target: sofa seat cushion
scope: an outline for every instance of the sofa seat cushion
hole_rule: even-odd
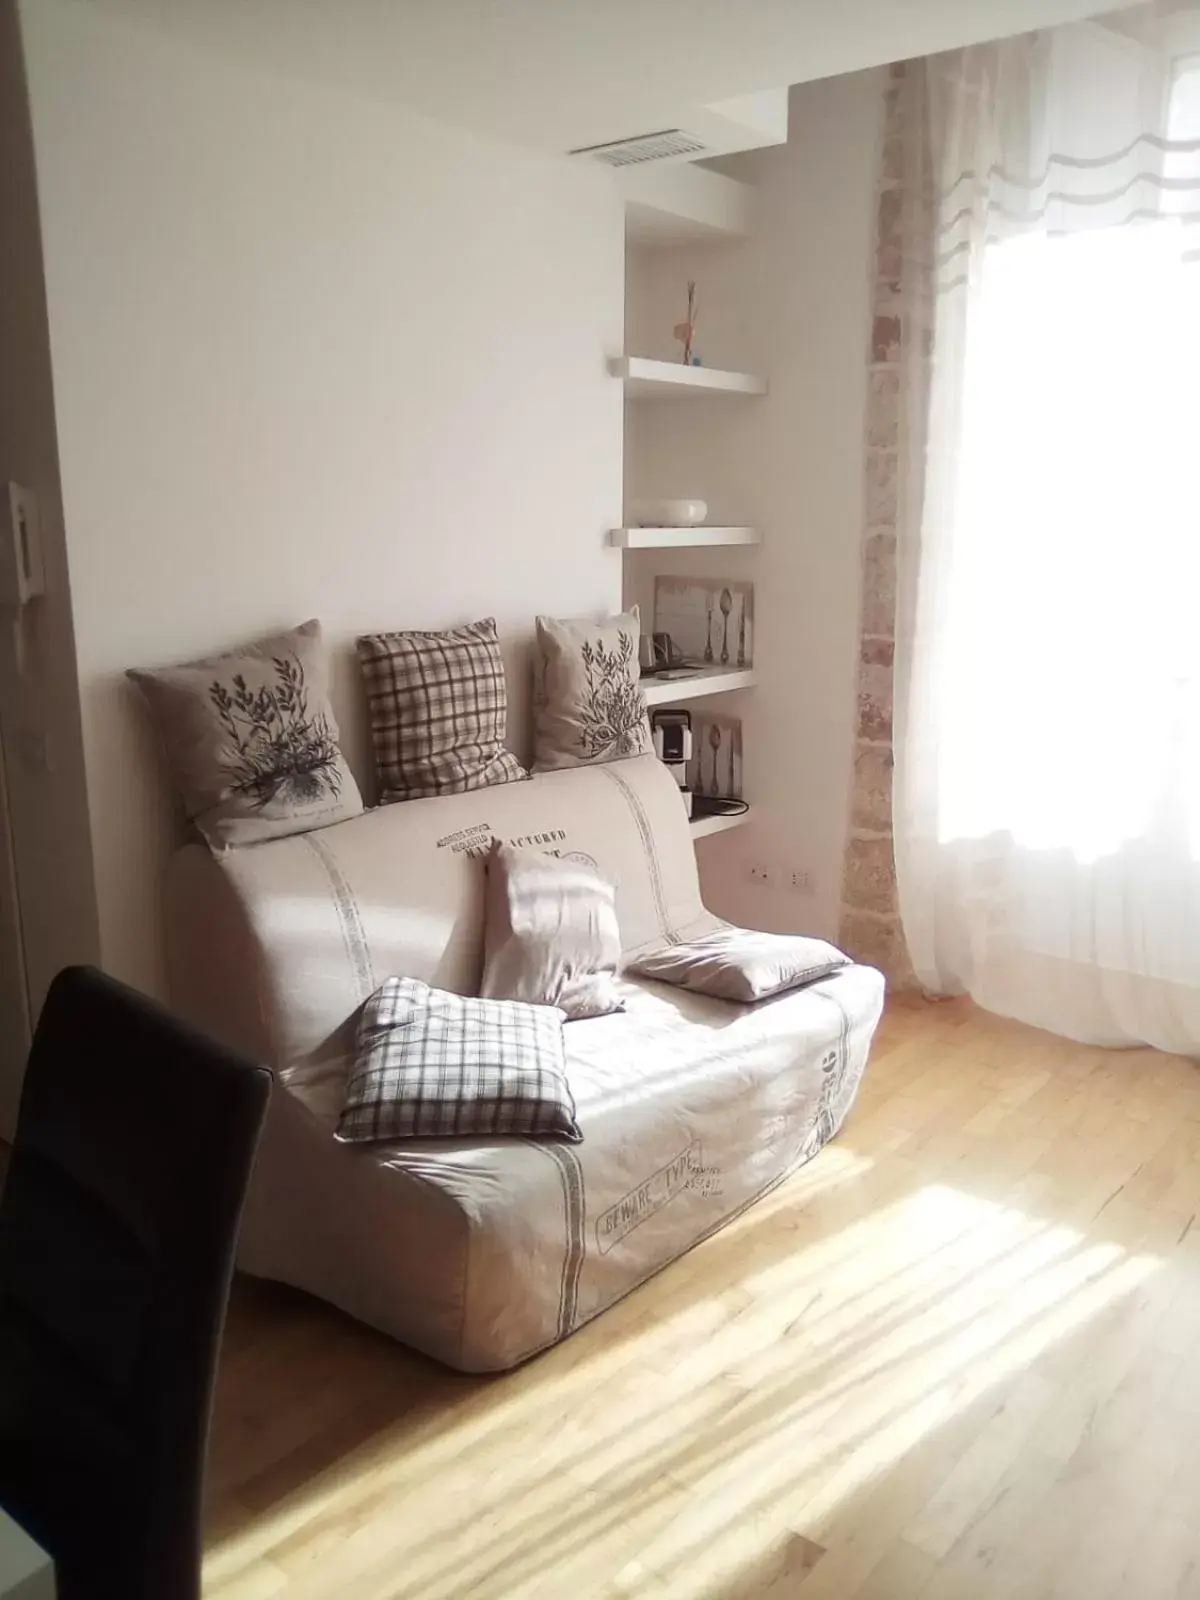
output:
[[[273,1172],[305,1175],[292,1185],[299,1214],[269,1239],[255,1220],[248,1269],[296,1283],[320,1282],[322,1294],[450,1365],[473,1371],[504,1369],[568,1334],[718,1227],[814,1154],[841,1126],[857,1091],[883,998],[883,979],[873,969],[850,965],[810,987],[752,1006],[733,1005],[653,982],[620,982],[625,1011],[571,1024],[563,1031],[582,1144],[498,1138],[404,1142],[353,1149],[332,1138],[345,1083],[346,1061],[312,1059],[282,1073],[288,1117],[274,1120],[262,1157],[267,1188]],[[361,1240],[367,1228],[390,1267],[386,1276],[361,1272]]]

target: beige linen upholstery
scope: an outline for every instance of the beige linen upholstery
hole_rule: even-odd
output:
[[[474,1371],[505,1369],[568,1334],[778,1183],[837,1130],[854,1098],[882,1003],[883,980],[873,969],[850,965],[800,991],[754,1006],[732,1005],[653,982],[620,980],[626,1011],[568,1024],[564,1030],[567,1072],[583,1137],[579,1145],[499,1137],[346,1147],[333,1138],[362,1003],[391,975],[409,976],[458,993],[477,994],[482,970],[484,860],[493,839],[580,855],[615,886],[624,959],[724,927],[701,904],[692,840],[677,787],[660,762],[645,756],[605,766],[544,774],[528,782],[378,809],[338,827],[214,859],[196,848],[180,852],[170,882],[171,961],[178,1001],[196,1019],[276,1067],[280,1078],[245,1216],[240,1259],[245,1270],[303,1287],[451,1365]]]

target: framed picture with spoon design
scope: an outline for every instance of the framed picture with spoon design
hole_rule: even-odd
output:
[[[740,718],[709,712],[693,713],[693,754],[688,766],[688,785],[696,796],[743,799],[742,749],[742,726]]]
[[[753,665],[753,583],[742,580],[661,575],[655,578],[654,631],[669,633],[685,660],[691,665],[734,668],[749,667]]]

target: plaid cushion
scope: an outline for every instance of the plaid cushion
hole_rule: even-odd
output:
[[[522,779],[527,775],[514,756],[503,747],[507,709],[507,690],[494,617],[440,632],[407,632],[365,635],[356,642],[366,693],[382,803],[457,793]]]
[[[581,1138],[564,1064],[561,1010],[520,1002],[466,998],[431,988],[418,980],[392,977],[367,1002],[358,1028],[358,1049],[336,1135],[344,1143],[428,1136],[517,1135],[559,1135],[577,1143]]]

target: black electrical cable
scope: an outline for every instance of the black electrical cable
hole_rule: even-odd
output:
[[[692,799],[692,810],[691,814],[693,819],[708,816],[735,816],[745,814],[749,809],[748,802],[738,799],[722,797],[707,796],[694,793]]]

